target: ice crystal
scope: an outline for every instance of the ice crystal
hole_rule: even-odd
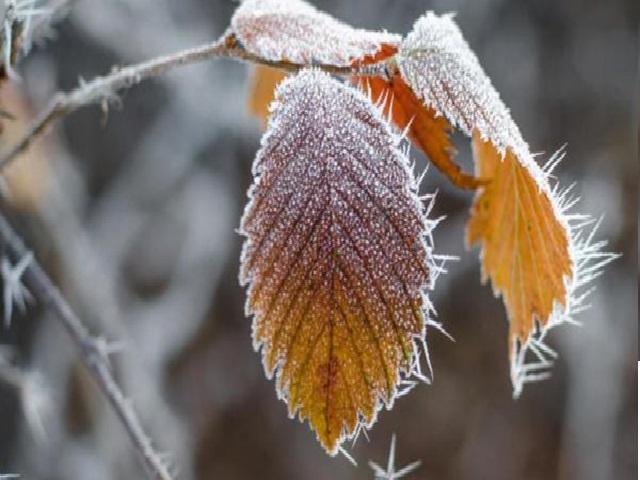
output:
[[[405,477],[410,473],[416,470],[421,465],[421,461],[416,461],[396,471],[395,463],[396,445],[396,437],[394,433],[392,437],[390,449],[386,469],[384,469],[373,461],[368,462],[374,472],[375,480],[398,480]]]
[[[398,44],[401,38],[397,35],[353,28],[301,0],[245,0],[236,11],[231,21],[232,30],[245,48],[252,53],[266,59],[274,61],[288,61],[306,65],[321,64],[337,66],[350,66],[353,60],[377,53],[383,44]]]
[[[421,372],[421,352],[426,353],[425,328],[432,310],[426,293],[440,268],[433,259],[430,232],[434,222],[427,219],[405,151],[399,145],[400,137],[391,132],[380,111],[361,93],[316,70],[307,70],[280,85],[268,127],[253,167],[255,181],[249,192],[250,202],[241,221],[241,231],[247,238],[242,255],[241,282],[250,284],[246,313],[254,315],[253,328],[254,347],[262,352],[265,371],[270,378],[276,371],[278,395],[288,403],[290,415],[309,419],[324,447],[334,455],[343,440],[372,425],[383,403],[390,409],[394,399],[420,380],[428,380]]]
[[[26,303],[32,300],[31,294],[23,284],[23,275],[33,259],[33,255],[29,253],[22,258],[16,265],[13,265],[7,257],[3,257],[0,263],[0,276],[3,282],[3,293],[4,321],[5,327],[9,327],[12,319],[14,302],[20,312],[24,313],[26,309]]]
[[[13,349],[0,346],[0,378],[16,389],[21,403],[23,413],[26,421],[30,429],[37,438],[41,439],[45,438],[46,431],[45,426],[51,411],[51,398],[47,387],[40,373],[34,370],[25,370],[17,368],[12,362]]]

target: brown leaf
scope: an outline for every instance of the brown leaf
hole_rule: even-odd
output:
[[[352,438],[361,426],[371,427],[383,403],[390,407],[403,381],[412,376],[425,379],[419,373],[419,345],[424,342],[428,303],[426,292],[433,271],[430,246],[427,242],[428,226],[408,162],[378,110],[359,92],[317,71],[306,71],[286,81],[279,87],[274,111],[254,164],[255,183],[250,191],[251,201],[242,219],[241,230],[247,238],[243,252],[240,282],[250,284],[247,312],[254,315],[253,328],[254,346],[262,351],[264,367],[269,378],[277,371],[277,394],[287,402],[290,415],[308,419],[325,449],[334,455],[344,438]]]
[[[30,211],[38,208],[48,194],[50,186],[50,170],[43,145],[38,143],[25,154],[9,165],[3,175],[6,181],[8,198],[12,206],[22,211]],[[34,116],[22,94],[12,83],[6,82],[0,86],[0,110],[8,112],[0,121],[0,149],[12,145],[20,139],[29,125],[29,121]]]
[[[261,120],[263,128],[266,128],[269,114],[269,106],[272,102],[275,96],[275,88],[287,77],[287,73],[282,70],[262,65],[257,65],[253,67],[249,96],[248,108],[251,114]]]
[[[522,346],[526,343],[537,320],[543,328],[551,317],[555,302],[566,305],[566,293],[565,278],[572,277],[572,264],[569,249],[569,237],[564,225],[559,220],[551,200],[528,170],[518,161],[509,149],[503,160],[491,142],[482,141],[476,133],[473,140],[474,155],[480,174],[492,179],[491,183],[479,193],[474,203],[468,227],[467,238],[470,245],[482,243],[482,258],[483,280],[492,279],[494,291],[503,297],[510,321],[509,345],[513,356],[518,341]]]
[[[291,62],[307,65],[320,64],[336,66],[350,66],[352,61],[377,52],[381,44],[397,44],[401,40],[398,35],[354,28],[317,9],[303,0],[246,0],[238,7],[231,20],[232,31],[246,50],[264,59],[279,62]]]

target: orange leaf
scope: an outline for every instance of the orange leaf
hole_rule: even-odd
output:
[[[480,191],[475,200],[468,225],[467,240],[470,245],[482,244],[482,260],[483,281],[491,278],[495,293],[503,296],[510,322],[509,344],[512,357],[516,352],[516,346],[525,344],[534,330],[534,320],[544,327],[552,316],[555,301],[566,307],[567,300],[565,278],[573,277],[568,231],[561,221],[549,195],[527,168],[516,157],[509,148],[503,160],[493,143],[482,140],[476,132],[473,138],[474,155],[479,175],[492,179],[491,183]]]
[[[29,211],[37,209],[45,199],[50,189],[50,169],[45,153],[46,149],[40,143],[36,143],[33,147],[17,161],[11,163],[3,174],[6,181],[9,201],[14,208],[24,211]],[[0,123],[0,149],[16,143],[24,134],[28,127],[33,114],[22,92],[9,82],[4,82],[0,87],[0,109],[9,113],[12,118],[2,119]]]
[[[263,128],[266,128],[269,111],[269,106],[273,100],[275,95],[275,90],[279,83],[287,77],[287,73],[282,70],[262,65],[256,65],[253,70],[250,87],[248,107],[251,114],[261,120]]]
[[[352,438],[361,426],[370,427],[383,404],[390,407],[402,382],[410,377],[420,378],[419,346],[424,343],[428,304],[426,293],[433,268],[431,248],[427,242],[429,228],[407,160],[381,115],[361,93],[320,72],[310,70],[284,81],[277,93],[274,110],[254,164],[255,183],[250,191],[250,202],[241,222],[241,232],[246,235],[240,279],[250,285],[246,311],[254,315],[253,328],[254,347],[262,350],[263,364],[269,378],[277,371],[277,394],[287,402],[290,415],[308,419],[323,447],[334,455],[344,438]]]
[[[472,175],[464,173],[458,164],[453,161],[456,151],[449,137],[452,127],[445,117],[437,114],[435,110],[423,104],[406,84],[397,72],[392,77],[390,81],[377,77],[359,78],[360,87],[369,92],[373,101],[381,100],[385,115],[389,115],[391,109],[390,117],[396,126],[404,131],[409,126],[407,133],[410,140],[421,149],[429,158],[433,164],[457,186],[464,189],[475,189],[482,183]]]
[[[551,170],[561,157],[554,155],[544,170],[537,164],[517,125],[454,21],[452,15],[439,16],[429,11],[415,22],[413,29],[400,44],[394,60],[401,77],[423,104],[445,116],[452,125],[473,138],[477,176],[491,182],[478,191],[468,226],[468,243],[482,245],[483,279],[491,278],[495,294],[503,296],[510,322],[511,377],[515,396],[519,396],[524,383],[545,377],[556,355],[544,342],[548,330],[556,325],[571,322],[575,313],[584,308],[583,303],[588,293],[580,290],[601,273],[602,268],[616,256],[603,251],[605,242],[593,242],[593,233],[584,233],[584,227],[589,224],[589,216],[566,213],[574,201],[556,185],[552,188],[549,182]]]
[[[398,128],[403,131],[408,127],[408,135],[410,140],[424,151],[435,166],[455,184],[461,188],[474,189],[480,184],[472,175],[465,174],[457,164],[453,161],[456,151],[449,137],[452,127],[444,116],[440,115],[432,108],[425,105],[415,94],[402,78],[399,72],[395,72],[389,80],[379,77],[354,77],[354,81],[362,90],[366,91],[374,102],[381,102],[385,116],[389,117]],[[376,54],[367,56],[354,62],[354,66],[365,66],[380,62],[397,53],[398,47],[394,45],[383,44]]]

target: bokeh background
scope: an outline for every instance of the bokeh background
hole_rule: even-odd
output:
[[[317,0],[315,5],[357,26],[406,33],[424,11],[457,12],[456,19],[532,147],[547,156],[566,143],[568,155],[556,172],[562,183],[578,182],[579,210],[604,218],[600,232],[623,257],[608,268],[592,298],[592,308],[580,316],[583,328],[562,327],[551,334],[551,343],[561,354],[550,380],[528,386],[518,401],[512,400],[508,374],[506,314],[487,286],[481,286],[477,251],[465,251],[463,237],[472,195],[452,189],[436,169],[429,170],[424,191],[440,190],[435,215],[448,215],[435,234],[436,250],[461,257],[439,281],[432,299],[455,344],[435,332],[428,336],[436,383],[419,387],[382,414],[367,440],[362,437],[351,451],[360,466],[325,455],[307,425],[289,419],[250,342],[250,321],[243,314],[245,294],[236,280],[241,239],[236,232],[251,178],[250,167],[261,136],[260,123],[247,113],[248,66],[224,60],[191,66],[130,89],[107,114],[94,106],[71,115],[13,169],[14,204],[1,204],[75,308],[93,329],[123,342],[124,351],[114,359],[118,377],[158,444],[184,479],[372,479],[367,460],[385,463],[392,433],[398,434],[398,465],[421,459],[422,466],[410,479],[632,479],[637,471],[637,391],[638,25],[640,5],[637,1],[533,0]],[[143,478],[138,461],[118,421],[81,367],[66,335],[48,312],[35,305],[0,332],[0,473],[18,472],[26,479],[94,480]],[[18,67],[22,81],[0,91],[2,106],[16,115],[0,139],[5,146],[57,89],[69,89],[112,68],[213,40],[223,32],[237,4],[228,0],[76,0],[68,13]],[[459,161],[471,169],[468,141],[458,137]],[[420,170],[425,158],[412,148]]]

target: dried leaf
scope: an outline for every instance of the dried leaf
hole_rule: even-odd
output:
[[[378,76],[354,77],[354,81],[362,90],[366,91],[374,102],[381,104],[385,115],[401,130],[407,132],[409,139],[421,149],[438,169],[449,178],[452,183],[464,189],[475,189],[481,184],[474,176],[464,173],[459,166],[453,161],[456,151],[449,138],[452,128],[446,118],[418,99],[413,91],[402,78],[400,73],[396,71],[385,78]],[[354,62],[354,66],[365,66],[387,60],[399,51],[396,45],[383,44],[377,54],[367,56]]]
[[[482,242],[483,247],[482,262],[484,282],[490,276],[496,293],[503,296],[510,321],[510,345],[513,350],[517,341],[524,345],[534,329],[534,320],[538,320],[543,328],[549,322],[556,301],[566,306],[566,287],[563,279],[572,277],[572,264],[569,252],[569,236],[555,211],[551,200],[527,169],[518,161],[509,149],[503,160],[492,143],[484,141],[476,134],[473,139],[474,155],[480,174],[492,179],[491,183],[479,193],[474,203],[467,233],[468,241],[471,245]]]
[[[250,113],[262,121],[263,128],[266,128],[269,111],[269,106],[274,99],[276,87],[287,77],[287,73],[282,70],[262,65],[256,65],[253,69],[249,95],[249,103],[248,105]]]
[[[450,15],[440,17],[430,11],[416,22],[412,31],[402,43],[396,56],[398,71],[409,87],[425,105],[446,116],[451,123],[473,138],[476,173],[491,182],[477,192],[468,227],[468,243],[481,243],[483,280],[491,279],[495,294],[503,296],[510,323],[509,341],[511,360],[511,376],[515,396],[519,396],[524,383],[538,379],[545,375],[556,354],[543,342],[548,330],[558,324],[571,322],[587,295],[578,291],[599,274],[603,266],[616,256],[602,251],[605,243],[592,241],[594,236],[584,234],[583,229],[588,223],[584,215],[571,215],[566,212],[575,202],[557,188],[550,188],[549,176],[559,157],[552,157],[549,168],[542,170],[534,159],[516,124]],[[533,355],[534,361],[529,364],[528,357]]]
[[[592,289],[586,288],[617,255],[603,251],[607,243],[593,241],[598,224],[589,232],[585,231],[593,222],[588,216],[566,213],[578,200],[569,196],[570,188],[561,191],[558,187],[550,188],[548,181],[553,167],[562,159],[562,154],[553,155],[544,171],[536,163],[524,164],[508,149],[503,159],[492,142],[483,141],[477,133],[473,137],[474,157],[480,174],[492,179],[491,183],[479,191],[474,202],[467,232],[468,245],[482,244],[482,282],[491,278],[494,293],[503,297],[510,322],[509,343],[511,362],[511,377],[515,397],[519,396],[525,383],[545,378],[557,355],[544,341],[550,329],[560,324],[575,323],[574,316],[585,308],[584,304]]]
[[[397,44],[400,40],[400,36],[382,32],[375,32],[354,28],[317,9],[311,5],[301,0],[246,0],[238,7],[231,20],[232,30],[245,49],[254,54],[271,61],[285,61],[308,65],[319,64],[338,66],[348,66],[356,59],[375,54],[382,44]]]
[[[247,312],[254,315],[253,328],[254,347],[261,350],[266,373],[270,379],[277,370],[277,394],[287,402],[290,415],[308,419],[323,447],[334,455],[344,438],[352,438],[362,426],[370,428],[383,404],[389,408],[409,378],[426,379],[420,372],[420,346],[425,346],[425,327],[430,306],[425,292],[438,269],[433,264],[429,236],[431,225],[417,196],[417,186],[406,157],[382,116],[362,94],[322,73],[310,70],[284,81],[278,90],[274,110],[254,164],[255,183],[250,191],[250,201],[242,220],[241,231],[247,238],[242,255],[241,282],[250,284]]]
[[[45,199],[50,189],[50,173],[44,147],[40,144],[36,144],[24,155],[17,161],[9,165],[0,181],[7,181],[3,186],[8,199],[14,208],[24,211],[31,211],[37,209]],[[0,110],[7,112],[0,121],[0,146],[13,145],[25,132],[33,115],[22,93],[11,83],[5,81],[0,88]]]
[[[382,105],[385,116],[389,117],[400,130],[406,131],[409,139],[420,148],[428,156],[432,163],[456,185],[466,189],[475,189],[479,184],[474,176],[464,173],[459,166],[453,161],[456,151],[449,137],[452,128],[446,118],[436,113],[434,109],[426,106],[417,98],[397,72],[388,80],[378,77],[362,77],[358,80],[360,88],[369,93],[372,100]]]

